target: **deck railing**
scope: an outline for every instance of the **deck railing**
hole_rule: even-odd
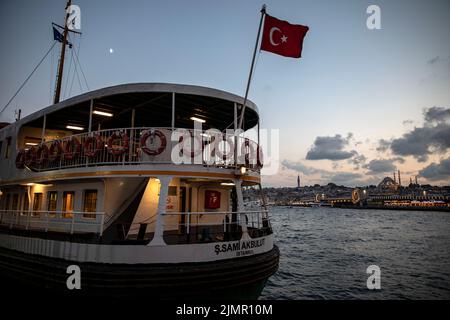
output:
[[[64,211],[32,211],[10,210],[0,210],[0,225],[10,229],[33,230],[46,232],[53,231],[64,232],[72,234],[77,233],[94,233],[101,236],[103,232],[103,228],[105,215],[104,212],[86,212]]]
[[[21,150],[18,154],[16,163],[19,168],[28,168],[34,171],[44,171],[80,167],[117,165],[154,164],[179,164],[180,159],[185,163],[216,167],[235,168],[245,166],[249,169],[258,171],[262,165],[262,151],[254,141],[233,134],[223,133],[219,135],[212,135],[206,131],[187,129],[157,128],[142,127],[138,128],[121,128],[102,130],[68,136],[58,140],[50,140],[38,145]],[[218,145],[213,142],[220,141]]]

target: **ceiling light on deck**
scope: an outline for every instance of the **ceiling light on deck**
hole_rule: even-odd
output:
[[[69,129],[81,131],[85,129],[83,127],[68,125],[67,124],[66,128]]]
[[[94,114],[108,117],[112,117],[114,115],[111,113],[102,111],[96,110],[93,111]]]
[[[27,142],[26,141],[25,145],[30,146],[37,146],[38,144],[39,143]]]
[[[234,186],[235,184],[231,182],[222,182],[221,185],[224,186]]]
[[[206,120],[198,118],[193,116],[194,117],[189,118],[192,120],[197,122],[204,123],[206,122]]]
[[[242,167],[240,168],[240,172],[242,175],[246,174],[247,169],[245,168],[247,167]]]

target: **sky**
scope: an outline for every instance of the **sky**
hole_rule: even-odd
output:
[[[291,23],[306,25],[310,29],[304,40],[302,59],[287,58],[259,50],[249,98],[259,106],[262,129],[279,129],[279,169],[277,174],[263,176],[265,186],[296,186],[298,174],[302,185],[334,183],[352,186],[375,184],[395,170],[401,170],[403,183],[418,174],[420,183],[450,185],[450,0],[416,1],[412,0],[378,1],[353,0],[337,1],[316,0],[240,1],[229,0],[155,1],[101,1],[73,0],[81,9],[81,35],[72,38],[87,81],[76,77],[69,57],[63,86],[63,99],[88,91],[122,83],[141,82],[163,82],[199,85],[216,88],[243,96],[256,37],[262,4],[266,3],[268,14]],[[63,24],[65,0],[0,0],[0,108],[4,107],[23,81],[50,47],[53,41],[51,22]],[[55,47],[12,103],[0,116],[0,121],[13,121],[15,109],[21,108],[24,116],[51,104],[59,47]],[[365,11],[369,5],[379,5],[381,13],[381,30],[368,30],[366,23],[369,14]]]

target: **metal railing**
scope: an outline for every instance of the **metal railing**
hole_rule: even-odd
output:
[[[87,212],[65,211],[32,211],[10,210],[0,210],[0,225],[8,227],[9,229],[32,230],[47,232],[52,231],[66,232],[71,234],[78,233],[94,233],[102,236],[105,216],[105,212]]]
[[[221,133],[220,138],[220,148],[213,150],[211,141],[217,136],[211,136],[205,133],[191,129],[175,129],[164,127],[155,128],[147,127],[137,128],[116,128],[72,135],[58,140],[49,140],[38,146],[31,147],[24,150],[24,166],[38,172],[51,170],[90,166],[153,164],[173,164],[172,152],[179,152],[183,156],[178,138],[172,142],[172,134],[174,130],[181,130],[189,133],[192,138],[186,144],[186,154],[184,158],[184,163],[189,163],[207,166],[231,168],[237,168],[244,165],[250,170],[259,171],[261,167],[262,152],[255,141],[238,136],[236,142],[233,134]],[[54,153],[38,151],[42,145],[49,149],[54,145],[53,149]],[[60,155],[56,154],[59,149]]]

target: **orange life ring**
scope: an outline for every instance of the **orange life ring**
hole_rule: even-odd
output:
[[[40,165],[46,161],[49,157],[49,149],[46,144],[40,144],[36,152],[36,159],[35,161],[37,165]]]
[[[49,160],[52,162],[54,162],[60,159],[63,152],[63,149],[60,141],[56,140],[50,145],[49,152]]]
[[[24,163],[26,167],[32,167],[36,162],[36,149],[33,147],[32,147],[26,151],[25,154],[25,159]]]
[[[18,151],[17,155],[15,160],[16,168],[20,169],[24,169],[25,167],[25,150],[22,149]]]
[[[166,147],[167,143],[167,140],[164,134],[160,130],[156,130],[152,133],[149,131],[145,131],[140,140],[140,146],[143,152],[144,152],[149,155],[153,156],[158,155],[164,151]],[[159,148],[157,149],[150,149],[146,144],[147,139],[151,136],[154,137],[156,136],[160,138],[161,144]]]
[[[87,137],[84,142],[84,154],[89,158],[95,158],[103,148],[103,142],[100,136],[99,135],[95,135],[93,136]]]
[[[64,155],[64,160],[72,160],[76,158],[80,153],[81,149],[81,144],[77,138],[73,137],[66,141],[63,157]]]
[[[127,152],[128,152],[129,146],[129,138],[127,134],[123,132],[114,132],[108,139],[107,143],[107,147],[108,153],[109,153],[115,156],[119,156]],[[114,145],[114,141],[118,140],[120,139],[122,144],[120,145]]]

